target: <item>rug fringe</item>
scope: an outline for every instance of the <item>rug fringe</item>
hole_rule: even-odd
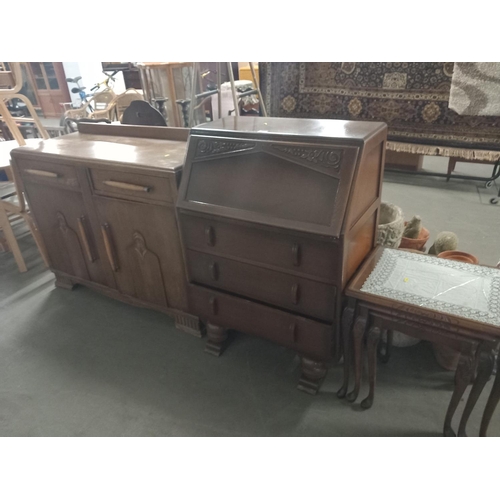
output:
[[[441,156],[459,158],[469,160],[474,160],[493,163],[500,159],[500,151],[481,150],[457,148],[407,143],[388,141],[387,144],[387,150],[399,152],[435,156]]]

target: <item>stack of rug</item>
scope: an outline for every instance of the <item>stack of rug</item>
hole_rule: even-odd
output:
[[[323,118],[354,120],[385,121],[389,128],[389,140],[388,149],[409,153],[451,156],[494,162],[500,155],[500,116],[470,116],[460,115],[449,107],[450,93],[454,71],[454,63],[345,63],[259,63],[260,82],[269,116]]]

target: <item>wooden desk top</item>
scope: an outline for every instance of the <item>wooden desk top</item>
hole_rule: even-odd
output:
[[[386,131],[387,126],[384,122],[351,121],[323,119],[286,118],[268,117],[242,117],[233,116],[196,126],[192,130],[191,134],[228,135],[248,136],[257,134],[268,135],[278,134],[284,136],[309,138],[313,137],[319,140],[324,140],[329,138],[337,140],[344,140],[348,142],[364,142]]]
[[[491,336],[500,337],[500,270],[492,267],[467,264],[416,253],[377,247],[367,258],[347,287],[345,293],[349,297],[355,298],[366,304],[377,306],[385,311],[413,315],[444,324],[476,331]],[[437,272],[439,268],[443,268],[442,278]],[[465,296],[460,297],[460,289],[465,290]],[[446,282],[448,277],[452,285],[448,286]],[[478,292],[475,300],[474,291]]]
[[[165,170],[174,172],[182,169],[187,146],[187,129],[183,141],[177,129],[166,127],[141,127],[116,125],[86,124],[88,127],[80,127],[79,132],[43,141],[33,146],[27,146],[12,151],[13,156],[36,155],[48,155],[65,161],[69,160],[78,161],[86,160],[95,163],[109,162],[130,164],[134,166]],[[146,135],[150,132],[153,138]]]

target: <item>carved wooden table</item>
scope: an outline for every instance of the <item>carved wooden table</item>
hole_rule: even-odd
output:
[[[376,375],[376,352],[382,331],[395,329],[421,339],[444,344],[461,353],[455,376],[455,385],[444,423],[444,436],[453,436],[452,419],[459,403],[469,383],[475,379],[459,424],[458,435],[465,436],[467,421],[493,369],[493,351],[500,343],[500,270],[493,268],[462,263],[419,254],[378,247],[368,257],[346,289],[347,303],[343,311],[342,326],[345,355],[344,384],[338,392],[339,398],[346,397],[351,403],[357,399],[360,388],[362,368],[361,357],[365,336],[368,355],[369,383],[369,395],[360,405],[367,410],[373,405]],[[500,373],[499,369],[482,419],[480,435],[485,437],[489,422],[500,398]],[[355,381],[353,390],[347,394],[351,356],[351,343],[353,348]]]

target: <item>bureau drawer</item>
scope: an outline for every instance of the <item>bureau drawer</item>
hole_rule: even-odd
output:
[[[79,184],[76,169],[72,167],[56,163],[51,163],[38,161],[22,160],[18,160],[17,164],[23,181],[26,182],[33,182],[75,189],[79,189]]]
[[[173,202],[173,198],[170,183],[169,177],[158,177],[132,173],[111,170],[95,169],[90,169],[90,175],[93,188],[96,194],[100,194],[110,197],[125,199],[134,199],[147,200],[157,202]]]
[[[333,327],[250,301],[219,292],[213,291],[200,286],[189,285],[190,309],[204,320],[219,326],[262,337],[281,345],[296,350],[319,360],[329,360],[332,354]]]
[[[337,255],[338,247],[335,243],[309,239],[270,230],[223,222],[189,215],[183,213],[179,216],[183,238],[186,248],[200,251],[213,253],[226,257],[233,257],[288,270],[292,272],[313,276],[329,282],[334,282],[337,274],[335,264],[338,260]]]
[[[308,316],[331,322],[334,318],[336,288],[333,286],[299,277],[289,274],[262,268],[257,266],[199,252],[188,250],[186,253],[189,278],[191,282],[203,284],[274,305]]]

